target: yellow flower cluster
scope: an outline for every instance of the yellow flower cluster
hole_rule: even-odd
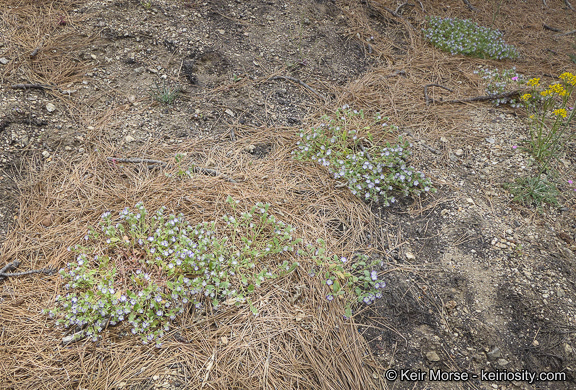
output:
[[[572,85],[572,86],[576,85],[576,76],[569,72],[565,72],[558,77],[568,84]]]
[[[530,86],[534,87],[539,85],[540,78],[532,78],[534,79],[530,79],[527,83],[528,86]]]
[[[567,111],[564,109],[557,109],[553,111],[554,114],[558,116],[561,116],[562,118],[566,118],[567,114]]]
[[[521,96],[522,101],[523,100],[526,101],[532,97],[532,95],[528,93],[527,93]]]
[[[566,96],[567,92],[561,84],[551,84],[553,85],[549,85],[549,89],[540,92],[540,95],[544,97],[547,96],[552,95],[555,93],[559,95],[560,96]]]

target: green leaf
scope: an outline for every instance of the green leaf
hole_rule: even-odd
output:
[[[352,311],[350,306],[348,304],[347,307],[345,309],[345,313],[346,317],[351,318],[352,316]]]
[[[332,287],[334,293],[338,293],[340,291],[341,287],[341,286],[337,279],[333,284]]]

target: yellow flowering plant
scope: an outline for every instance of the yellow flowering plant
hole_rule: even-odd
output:
[[[559,193],[555,183],[546,178],[550,176],[547,168],[552,158],[562,151],[562,147],[575,134],[569,134],[570,129],[569,125],[574,116],[575,110],[569,104],[573,104],[572,93],[576,84],[576,77],[572,73],[566,72],[559,76],[560,82],[552,84],[545,88],[540,87],[540,78],[532,78],[525,84],[531,88],[531,92],[522,95],[520,99],[529,113],[530,125],[530,144],[528,149],[540,164],[538,176],[532,177],[521,177],[512,182],[504,185],[514,196],[514,200],[527,205],[534,204],[539,207],[543,203],[558,205],[557,197]]]
[[[574,115],[574,110],[569,105],[576,82],[576,76],[569,72],[565,72],[559,76],[561,81],[550,85],[546,88],[541,87],[539,78],[530,79],[526,84],[531,88],[531,92],[521,96],[521,101],[527,110],[531,115],[530,134],[531,136],[529,149],[537,160],[543,163],[560,151],[559,148],[563,143],[561,141],[574,135],[568,134],[569,125]]]

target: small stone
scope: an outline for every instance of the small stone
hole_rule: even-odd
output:
[[[85,152],[85,149],[81,147],[81,148],[78,149],[78,151],[81,155],[82,154]]]
[[[47,151],[43,151],[42,154],[43,157],[46,158],[50,157],[50,153]]]
[[[537,340],[533,340],[532,345],[536,347],[540,346],[539,345],[539,342]]]
[[[570,345],[566,343],[565,345],[564,343],[564,348],[565,352],[567,355],[572,354],[573,350],[571,346]]]
[[[408,260],[414,260],[417,258],[410,252],[406,252],[406,254],[405,255]]]
[[[66,146],[63,148],[67,151],[72,151],[72,147],[68,146]]]
[[[218,32],[222,35],[224,35],[225,34],[225,30],[221,29],[219,29]]]
[[[426,353],[426,358],[431,362],[437,362],[441,360],[438,354],[434,351],[431,351]]]
[[[155,375],[151,378],[156,381],[157,380],[159,379],[159,376],[157,375]]]
[[[448,142],[447,138],[446,138],[442,136],[441,138],[440,136],[440,141],[444,143],[447,143]]]
[[[505,359],[501,358],[497,360],[497,364],[502,367],[507,365],[510,363]]]
[[[485,141],[491,144],[494,144],[496,140],[494,139],[496,138],[490,137],[485,139],[485,140],[487,140]]]
[[[127,143],[131,143],[135,141],[135,138],[130,135],[127,135],[125,138],[125,142]]]
[[[235,115],[233,111],[229,109],[227,109],[226,108],[225,113],[232,117],[236,116]]]
[[[144,72],[144,67],[137,67],[139,68],[135,68],[134,71],[135,73],[140,74]]]
[[[501,350],[497,347],[494,348],[494,349],[486,354],[489,360],[493,361],[499,359],[501,356]]]
[[[48,216],[46,216],[41,222],[44,227],[48,227],[52,225],[53,221],[52,216],[50,215]]]
[[[47,111],[50,112],[50,113],[55,111],[56,110],[56,106],[55,105],[51,103],[47,103],[46,106]]]
[[[221,341],[223,345],[227,345],[228,344],[228,340],[226,336],[222,336],[224,337],[221,337]]]
[[[466,199],[468,203],[473,204],[474,204],[474,200],[472,198],[468,198]]]
[[[0,59],[0,63],[4,65],[8,64],[9,62],[9,60],[7,58],[3,57],[1,58]]]
[[[464,153],[462,149],[458,149],[455,151],[455,155],[459,157],[463,155],[463,153]]]
[[[96,55],[92,54],[89,56],[94,60],[98,59],[97,58]]]

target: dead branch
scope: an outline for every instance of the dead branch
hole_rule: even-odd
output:
[[[445,101],[432,101],[432,103],[463,103],[474,102],[489,101],[497,99],[505,98],[509,98],[521,95],[530,91],[524,90],[515,90],[510,92],[502,93],[497,95],[485,96],[481,96],[465,99],[460,99]]]
[[[576,33],[576,30],[573,30],[560,34],[555,35],[557,36],[557,37],[570,35]]]
[[[468,1],[470,0],[463,0],[463,1],[468,8],[472,11],[474,12],[478,10],[477,9],[471,5],[472,4]]]
[[[19,266],[20,262],[19,261],[15,261],[8,264],[1,269],[0,270],[0,281],[6,278],[16,276],[21,276],[38,273],[50,274],[56,271],[50,268],[44,269],[26,271],[22,272],[12,273],[7,272],[14,270]]]
[[[426,106],[430,104],[430,102],[434,103],[434,100],[429,98],[427,93],[428,87],[429,87],[433,86],[442,88],[451,92],[453,92],[453,90],[447,87],[443,86],[439,84],[428,84],[424,86],[424,94],[426,102]]]
[[[573,7],[569,1],[570,0],[564,0],[564,2],[570,10],[575,11],[574,7]]]
[[[14,84],[10,87],[13,89],[39,89],[43,90],[48,89],[52,90],[54,87],[49,85],[37,84]]]
[[[225,180],[229,182],[235,183],[237,182],[233,179],[223,174],[216,170],[212,169],[194,166],[193,168],[194,172],[203,174],[211,176],[222,176]]]
[[[543,24],[543,28],[547,30],[548,30],[560,33],[563,31],[557,28],[552,27],[545,24]]]
[[[267,80],[275,80],[280,79],[287,80],[295,82],[299,84],[313,93],[320,98],[325,101],[327,100],[324,96],[305,83],[298,79],[292,77],[286,76],[274,76]]]

